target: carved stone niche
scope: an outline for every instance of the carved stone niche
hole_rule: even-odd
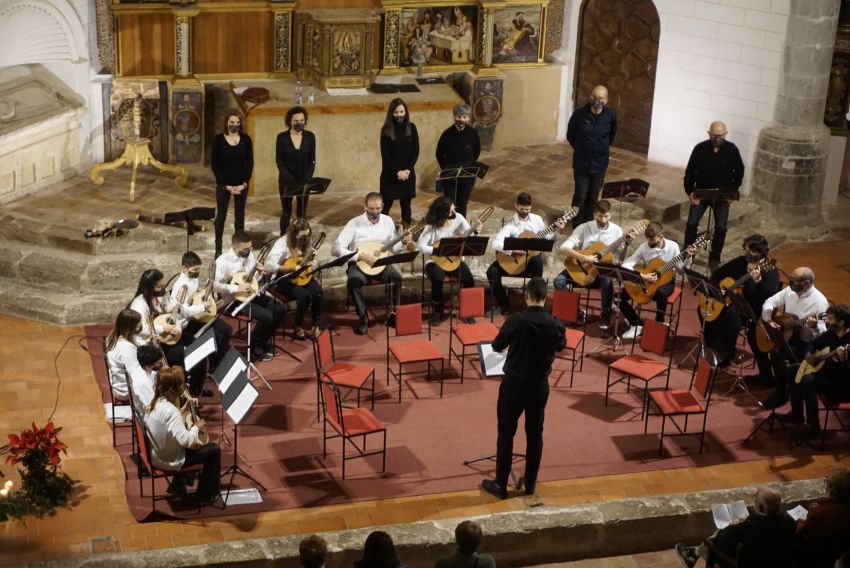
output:
[[[296,11],[296,50],[297,73],[302,82],[309,82],[321,89],[369,86],[372,81],[372,68],[377,66],[373,60],[374,42],[379,31],[380,15],[372,9],[316,9],[318,10]]]

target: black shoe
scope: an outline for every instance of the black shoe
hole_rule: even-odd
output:
[[[188,493],[187,485],[185,481],[174,483],[169,484],[167,490],[167,494],[181,498],[187,498],[189,494]]]
[[[219,499],[219,493],[209,496],[193,494],[192,498],[193,504],[204,507],[214,505]]]
[[[429,319],[429,324],[432,326],[438,326],[441,322],[441,316],[440,314],[436,312],[432,312],[432,313]]]
[[[501,486],[493,480],[486,479],[481,482],[481,488],[486,492],[500,499],[507,499],[508,495],[506,489]]]
[[[584,324],[586,321],[587,314],[586,313],[583,309],[579,309],[577,317],[577,323],[580,324]]]
[[[763,408],[767,410],[773,410],[781,407],[786,403],[787,399],[785,395],[778,395],[774,393],[766,399],[759,401],[759,405]]]
[[[700,557],[696,553],[695,548],[686,546],[682,543],[677,543],[675,546],[675,551],[681,563],[684,568],[692,568],[696,564]]]
[[[273,360],[273,355],[269,352],[264,349],[257,349],[252,351],[252,356],[255,361],[260,362],[267,362]]]
[[[776,413],[775,415],[776,419],[783,423],[788,424],[804,424],[804,416],[795,415],[791,412],[787,413]]]
[[[366,335],[368,328],[368,318],[364,316],[360,317],[357,325],[354,329],[354,332],[358,335]]]
[[[525,476],[521,476],[517,481],[517,490],[523,491],[525,495],[530,496],[535,494],[535,489],[536,489],[534,485],[527,485]]]
[[[610,320],[611,316],[610,312],[602,312],[598,324],[599,330],[608,330],[610,326]]]

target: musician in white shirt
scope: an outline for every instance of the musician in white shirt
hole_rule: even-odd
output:
[[[143,372],[133,374],[131,378],[131,385],[134,407],[138,416],[143,417],[153,399],[155,392],[156,377],[165,365],[164,355],[158,346],[150,344],[138,346],[137,355],[138,363]]]
[[[199,444],[199,433],[205,429],[205,421],[199,418],[197,424],[187,429],[180,408],[180,398],[184,391],[184,377],[182,369],[178,367],[168,367],[158,374],[154,396],[144,420],[153,465],[161,469],[175,472],[186,466],[198,464],[203,464],[194,498],[204,505],[213,504],[218,497],[221,462],[221,450],[217,443],[208,443],[196,449]],[[177,473],[173,476],[168,492],[184,497],[188,496],[186,479],[183,474]]]
[[[639,246],[632,255],[623,262],[622,267],[630,269],[641,268],[645,267],[654,260],[659,259],[666,263],[680,255],[680,247],[676,242],[664,237],[662,224],[652,221],[643,232],[647,240]],[[642,322],[631,304],[631,300],[626,290],[622,290],[619,306],[623,315],[632,327],[623,334],[623,338],[631,339],[642,334]],[[657,288],[653,298],[656,304],[656,321],[663,323],[669,296],[673,293],[675,286],[675,276],[670,282]],[[659,276],[654,272],[642,274],[644,284],[654,284]],[[693,256],[695,250],[691,245],[686,251],[688,258]]]
[[[796,366],[789,367],[787,359],[794,363],[802,361],[806,354],[807,347],[815,337],[826,330],[826,324],[816,316],[826,312],[829,303],[825,296],[814,286],[815,276],[809,267],[797,267],[789,274],[790,284],[766,300],[762,307],[761,319],[769,326],[776,330],[781,330],[780,325],[772,320],[776,308],[783,308],[784,312],[805,321],[802,330],[794,333],[788,342],[791,352],[783,352],[778,345],[769,354],[773,374],[775,390],[769,397],[758,403],[766,409],[780,408],[787,400],[787,384],[795,376]]]
[[[105,344],[106,357],[108,376],[114,398],[125,401],[129,399],[131,385],[136,377],[140,377],[144,372],[137,361],[137,353],[136,336],[142,329],[139,313],[126,307],[118,314],[113,328],[107,338]]]
[[[532,196],[526,192],[522,192],[517,196],[515,204],[516,213],[509,222],[505,224],[497,234],[492,243],[493,251],[510,254],[517,258],[523,257],[526,251],[509,251],[504,249],[505,238],[518,237],[524,232],[540,233],[546,229],[546,224],[540,216],[531,212],[532,206]],[[509,313],[510,307],[508,296],[501,282],[503,276],[509,275],[496,260],[488,269],[486,274],[493,291],[498,306],[494,311],[495,315]],[[543,275],[543,260],[541,254],[528,258],[525,274],[528,278]],[[544,237],[553,241],[566,224],[561,218],[553,222],[558,231],[553,231]]]
[[[610,221],[610,202],[606,200],[600,200],[594,207],[594,219],[579,225],[560,247],[565,256],[582,262],[594,264],[600,260],[594,255],[584,255],[579,251],[588,249],[592,245],[599,242],[606,246],[614,243],[623,236],[623,230],[616,224]],[[601,289],[601,304],[602,310],[598,326],[602,329],[608,329],[613,299],[613,281],[611,277],[599,275],[588,287]],[[555,279],[553,284],[555,289],[563,289],[570,285],[577,285],[572,279],[568,271],[564,270]],[[621,261],[628,247],[624,245],[615,250],[611,251],[617,260]]]
[[[445,275],[457,276],[461,288],[474,287],[474,280],[471,272],[466,263],[461,259],[459,267],[453,271],[445,271],[430,258],[434,250],[434,244],[442,239],[456,237],[473,229],[463,215],[457,212],[451,198],[442,195],[433,200],[425,216],[426,227],[422,232],[417,242],[417,246],[422,254],[428,257],[425,266],[425,271],[431,283],[431,296],[432,306],[431,325],[437,325],[442,321],[444,309],[443,294],[443,284]],[[476,223],[473,232],[476,236],[481,231],[481,223]]]
[[[245,231],[236,231],[231,238],[231,247],[216,259],[215,286],[227,306],[226,310],[230,311],[242,303],[235,300],[234,293],[250,293],[250,285],[246,283],[238,284],[230,284],[232,277],[237,272],[249,272],[258,264],[252,252],[252,242],[250,237]],[[250,306],[246,306],[240,313],[248,315],[256,324],[251,336],[251,345],[252,357],[258,361],[270,361],[273,357],[269,350],[275,332],[282,323],[284,316],[284,306],[269,295],[260,295],[253,300]],[[258,281],[265,271],[265,267],[260,265],[256,267],[255,277]]]
[[[348,221],[336,240],[332,252],[334,256],[341,256],[354,252],[358,253],[349,262],[347,273],[347,283],[349,295],[353,301],[359,320],[354,332],[360,335],[366,334],[368,327],[368,320],[365,303],[362,294],[362,288],[371,279],[356,266],[358,261],[363,261],[369,266],[373,265],[377,259],[365,251],[359,251],[357,247],[367,242],[375,242],[387,245],[396,238],[395,224],[390,217],[382,214],[383,200],[378,192],[370,192],[366,195],[364,213]],[[391,301],[396,305],[400,303],[402,280],[401,274],[392,266],[387,266],[380,274],[370,278],[386,283],[391,283],[393,293]],[[404,244],[410,250],[416,248],[409,235],[394,245],[392,251],[399,252]],[[390,318],[389,325],[395,324]]]

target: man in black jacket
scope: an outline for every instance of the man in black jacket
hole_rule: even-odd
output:
[[[573,229],[593,218],[593,208],[598,199],[603,184],[609,161],[610,149],[617,131],[617,117],[615,112],[607,106],[608,92],[606,87],[599,85],[594,88],[589,102],[574,111],[568,122],[567,139],[573,150],[573,165],[575,189],[571,205],[579,208],[579,214],[572,219]]]
[[[436,158],[441,170],[450,168],[467,167],[478,160],[481,150],[480,139],[477,131],[469,124],[471,111],[469,106],[465,104],[458,104],[453,109],[454,123],[441,134],[436,147]],[[475,181],[474,177],[441,182],[439,191],[451,198],[455,204],[455,210],[463,216],[467,216],[467,205],[471,195]]]
[[[533,495],[542,455],[544,414],[549,392],[548,378],[556,352],[565,349],[565,327],[544,309],[548,288],[546,281],[541,276],[529,279],[525,293],[527,308],[524,312],[511,316],[504,324],[492,344],[493,350],[499,352],[508,349],[497,406],[498,430],[496,468],[496,480],[482,480],[482,489],[501,499],[507,498],[507,483],[511,468],[513,453],[513,440],[520,416],[525,412],[526,450],[524,483],[526,495]]]

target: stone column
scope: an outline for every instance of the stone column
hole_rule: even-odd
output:
[[[821,215],[821,200],[828,155],[830,132],[823,121],[840,0],[791,0],[786,36],[781,77],[773,123],[760,130],[753,166],[752,195],[760,203],[760,216],[782,224],[798,237],[810,238],[825,232]]]

